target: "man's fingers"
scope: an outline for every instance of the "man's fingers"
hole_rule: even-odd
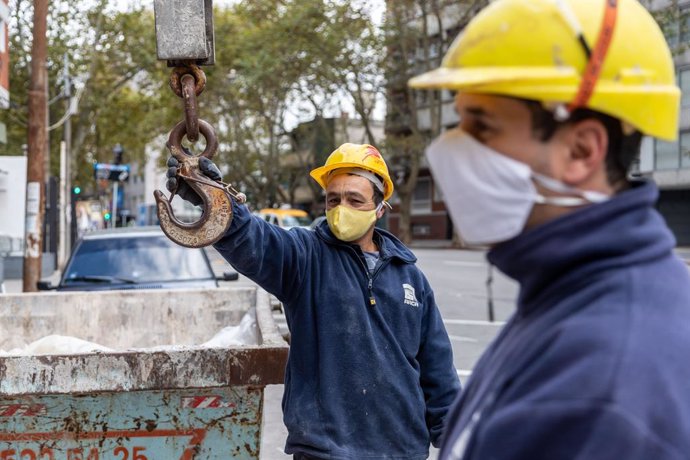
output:
[[[175,178],[177,175],[177,171],[179,170],[175,167],[169,167],[166,173],[166,177],[169,178]]]
[[[169,177],[166,182],[166,187],[168,191],[172,193],[173,192],[177,190],[178,184],[177,179],[174,177]]]
[[[207,176],[213,180],[218,181],[222,181],[222,175],[219,169],[212,161],[205,157],[201,157],[199,160],[199,166],[202,172]]]

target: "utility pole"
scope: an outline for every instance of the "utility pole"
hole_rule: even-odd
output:
[[[63,96],[65,100],[66,120],[63,129],[63,138],[60,148],[60,187],[59,230],[58,268],[62,271],[66,262],[70,252],[70,245],[69,230],[71,222],[71,201],[70,165],[71,157],[71,112],[72,108],[71,93],[71,78],[69,70],[69,59],[67,53],[64,54],[63,85]]]
[[[44,216],[45,190],[45,179],[44,166],[47,144],[47,71],[46,67],[47,47],[47,40],[46,36],[47,24],[48,0],[34,0],[33,34],[31,72],[28,106],[28,144],[25,243],[25,249],[23,269],[23,292],[35,292],[41,275],[42,229]]]

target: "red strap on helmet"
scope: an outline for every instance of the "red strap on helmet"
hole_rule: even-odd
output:
[[[582,79],[576,95],[572,102],[568,105],[568,111],[572,113],[572,111],[580,107],[585,107],[592,95],[595,87],[600,75],[612,38],[616,23],[618,2],[617,0],[605,0],[605,10],[601,28],[595,45],[582,77]]]

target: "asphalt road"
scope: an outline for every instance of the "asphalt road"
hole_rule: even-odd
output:
[[[487,304],[488,293],[486,281],[489,269],[483,252],[446,249],[417,249],[418,265],[424,272],[434,290],[437,303],[441,312],[453,346],[455,366],[462,381],[466,379],[476,361],[513,310],[518,286],[494,269],[492,287],[495,312],[495,322],[489,322]],[[265,392],[264,413],[264,425],[262,435],[262,460],[278,460],[291,458],[282,452],[286,435],[286,430],[282,423],[282,415],[280,404],[283,386],[277,385],[267,387]],[[231,267],[212,249],[209,253],[215,270],[221,272]],[[276,321],[283,330],[287,331],[284,318],[280,313],[276,313]],[[241,276],[236,284],[252,284],[251,281]],[[436,452],[432,451],[430,458],[435,458]]]

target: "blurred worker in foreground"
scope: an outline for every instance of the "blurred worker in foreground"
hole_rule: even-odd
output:
[[[453,363],[451,345],[428,282],[415,264],[416,258],[400,241],[386,231],[375,228],[375,222],[382,217],[393,187],[386,164],[378,150],[370,145],[343,144],[330,155],[324,166],[313,170],[310,174],[326,192],[326,221],[313,231],[300,228],[285,230],[251,214],[246,207],[233,202],[234,217],[227,235],[214,246],[237,270],[274,295],[283,303],[291,336],[283,400],[284,421],[289,433],[285,451],[296,459],[331,458],[359,460],[393,458],[422,460],[428,457],[429,443],[438,444],[444,418],[459,390],[459,382]],[[176,160],[170,159],[168,188],[194,204],[202,200],[186,185],[176,179]],[[221,180],[220,172],[208,159],[200,158],[200,169],[213,180]]]
[[[635,0],[497,0],[477,15],[450,47],[440,68],[409,80],[412,87],[456,90],[456,107],[461,120],[458,128],[445,131],[427,150],[428,160],[461,237],[469,244],[489,245],[488,261],[521,284],[516,313],[477,364],[465,390],[448,415],[441,459],[604,459],[690,459],[690,279],[687,268],[673,253],[675,239],[654,207],[659,193],[653,182],[629,179],[628,170],[638,154],[643,134],[671,141],[677,137],[679,98],[671,55],[661,32],[651,15]]]

